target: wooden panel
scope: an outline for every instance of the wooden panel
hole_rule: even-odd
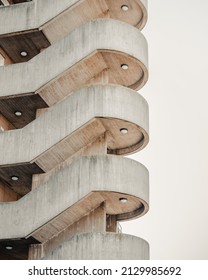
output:
[[[16,128],[21,128],[23,127],[32,121],[36,118],[36,110],[38,109],[47,107],[47,105],[42,99],[39,95],[26,95],[28,96],[23,96],[12,98],[0,99],[0,113]],[[16,117],[15,112],[21,112],[22,114],[21,116],[17,116]]]
[[[0,240],[0,260],[27,260],[28,258],[28,253],[29,247],[31,244],[35,244],[39,243],[38,241],[31,237],[27,239],[9,240]],[[7,250],[6,247],[9,246],[13,248],[11,250]]]
[[[0,170],[0,180],[6,185],[18,194],[22,196],[26,194],[31,190],[32,184],[32,174],[42,173],[43,171],[35,164],[23,164],[21,165],[11,166],[1,167]],[[11,177],[16,175],[19,179],[17,181],[13,181]]]
[[[47,48],[50,44],[46,37],[45,36],[42,32],[43,31],[32,30],[34,31],[23,32],[18,34],[4,35],[0,36],[0,46],[4,51],[10,58],[14,63],[26,62],[39,53],[40,53],[41,49]],[[22,50],[28,54],[26,56],[22,56],[21,54]]]

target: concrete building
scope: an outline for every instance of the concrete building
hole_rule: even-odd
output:
[[[147,19],[147,0],[141,0],[9,0],[0,0],[0,52],[2,65],[0,69],[0,259],[149,259],[149,246],[146,241],[138,237],[122,234],[119,222],[140,217],[148,211],[148,170],[141,164],[123,156],[142,150],[148,144],[148,106],[146,101],[137,91],[144,86],[148,78],[147,43],[140,30],[144,27]]]

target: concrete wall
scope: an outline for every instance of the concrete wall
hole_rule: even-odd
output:
[[[68,227],[67,227],[61,232],[45,242],[40,244],[34,244],[30,246],[29,253],[29,259],[41,259],[56,249],[64,242],[69,240],[74,236],[79,233],[94,232],[106,232],[106,215],[105,202],[104,202],[92,211],[87,215],[84,216],[78,221]]]
[[[71,260],[75,259],[79,260],[83,259],[88,260],[138,260],[145,260],[149,259],[149,247],[148,243],[144,240],[140,238],[133,236],[124,234],[106,233],[83,233],[85,234],[75,235],[71,240],[64,243],[58,248],[44,258],[46,260],[64,260],[68,259]]]

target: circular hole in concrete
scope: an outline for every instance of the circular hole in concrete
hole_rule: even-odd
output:
[[[122,203],[127,203],[128,199],[123,197],[118,199],[120,200],[119,201]]]
[[[129,9],[128,5],[124,4],[121,6],[121,9],[125,12],[127,12]]]
[[[122,134],[127,134],[128,133],[128,129],[126,128],[121,128],[120,131]]]
[[[5,248],[7,250],[12,250],[13,248],[14,247],[10,245],[6,245]]]
[[[19,179],[19,177],[15,175],[11,176],[11,179],[14,181],[18,181]]]
[[[21,51],[20,53],[22,57],[25,57],[29,54],[25,51]]]
[[[22,115],[22,112],[18,111],[17,110],[14,114],[19,117],[20,116]]]
[[[124,70],[128,70],[129,67],[128,64],[121,64],[121,68]]]

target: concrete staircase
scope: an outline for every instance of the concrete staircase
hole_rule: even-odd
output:
[[[144,98],[135,91],[144,86],[148,78],[147,42],[140,31],[145,24],[147,18],[146,1],[133,0],[124,2],[119,0],[79,1],[35,0],[30,2],[22,1],[9,1],[7,6],[0,6],[0,53],[4,59],[5,65],[0,68],[0,222],[0,259],[149,259],[149,244],[140,238],[121,234],[118,222],[139,217],[148,211],[148,172],[144,166],[132,160],[121,157],[142,150],[148,143],[148,105]],[[91,248],[92,253],[86,254],[85,245]]]

